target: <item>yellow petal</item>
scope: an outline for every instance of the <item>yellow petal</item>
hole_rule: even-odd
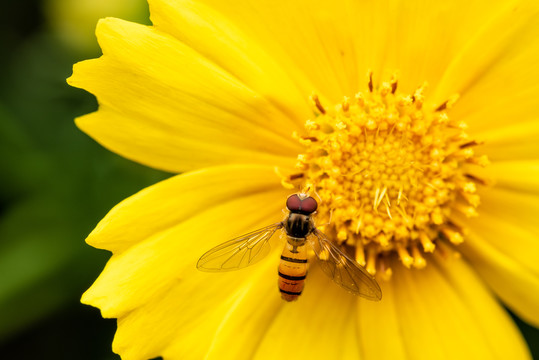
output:
[[[118,320],[118,330],[113,343],[113,350],[122,355],[122,359],[146,359],[158,356],[171,360],[182,359],[250,359],[265,331],[265,325],[269,323],[282,304],[275,281],[278,258],[278,252],[274,252],[271,257],[249,269],[230,273],[202,273],[196,270],[192,261],[184,279],[178,281],[163,295],[154,297],[143,305]]]
[[[391,282],[381,281],[379,283],[382,289],[382,301],[376,303],[364,300],[358,300],[357,320],[359,331],[359,346],[361,350],[362,358],[369,359],[405,359],[408,357],[404,334],[405,329],[402,325],[399,318],[399,310],[401,302],[393,284],[394,278]],[[398,270],[404,270],[399,267]]]
[[[452,117],[465,120],[473,134],[492,129],[505,126],[509,123],[529,121],[538,117],[539,113],[537,106],[536,95],[538,90],[539,70],[536,65],[539,54],[539,7],[537,2],[533,0],[499,2],[493,17],[481,23],[481,27],[477,33],[470,34],[469,41],[459,54],[453,57],[452,61],[438,87],[434,97],[439,99],[457,92],[461,97],[451,113]]]
[[[458,303],[465,307],[468,311],[469,326],[476,326],[480,331],[484,348],[478,354],[491,352],[488,358],[513,359],[524,359],[531,358],[528,348],[518,328],[511,317],[493,296],[490,290],[474,270],[471,265],[459,257],[446,259],[438,257],[436,261],[437,270],[447,283],[451,286]],[[459,313],[448,311],[446,317],[458,317]],[[463,346],[459,351],[467,351]],[[467,329],[466,325],[460,329]],[[474,358],[481,358],[480,355]],[[465,331],[461,332],[466,335]]]
[[[537,220],[539,212],[539,195],[516,191],[495,188],[481,193],[482,204],[480,209],[482,213],[486,214],[485,220],[480,217],[471,222],[473,224],[476,222],[488,221],[492,218],[501,217],[503,222],[500,226],[506,223],[532,233],[532,237],[525,242],[522,246],[532,246],[537,242],[533,237],[539,236],[539,223]],[[539,251],[539,245],[536,250]],[[505,241],[501,238],[500,241]]]
[[[358,349],[355,338],[356,330],[354,315],[356,298],[335,285],[323,274],[318,266],[312,265],[306,280],[305,290],[297,302],[284,304],[270,323],[266,325],[266,335],[260,344],[254,359],[273,359],[286,358],[302,360],[307,359],[351,359],[358,358]]]
[[[471,231],[460,249],[470,261],[481,276],[503,302],[508,307],[521,318],[537,327],[539,324],[539,315],[537,310],[539,307],[539,277],[531,272],[520,263],[518,259],[504,253],[489,243],[489,239]]]
[[[165,33],[172,35],[210,60],[238,79],[247,86],[274,104],[302,125],[307,118],[312,115],[312,110],[308,99],[313,89],[312,85],[295,83],[270,53],[265,52],[259,43],[250,38],[249,34],[243,32],[233,23],[214,10],[201,3],[188,0],[175,1],[169,0],[155,0],[149,2],[152,22],[157,29]]]
[[[366,70],[380,63],[377,58],[382,52],[379,46],[378,38],[372,35],[378,29],[383,28],[383,24],[378,22],[370,8],[378,7],[373,1],[363,6],[357,1],[345,1],[338,5],[333,3],[320,1],[315,3],[304,0],[288,2],[262,1],[236,1],[232,7],[227,2],[210,0],[204,2],[237,26],[238,31],[249,35],[249,43],[256,43],[286,70],[295,83],[308,92],[316,91],[322,99],[326,98],[331,105],[341,101],[344,95],[351,96],[361,89],[366,88]],[[155,7],[162,2],[154,1]]]
[[[278,222],[282,219],[283,193],[281,189],[248,194],[219,204],[211,204],[206,208],[190,214],[185,220],[153,234],[133,245],[118,255],[113,255],[97,280],[83,296],[83,302],[100,308],[104,317],[118,317],[147,302],[152,298],[163,294],[171,287],[182,283],[191,276],[195,268],[195,264],[202,254],[220,243],[266,225]],[[152,220],[143,220],[136,223],[131,223],[131,227],[144,228],[145,223]]]
[[[123,201],[114,207],[99,223],[86,240],[92,246],[109,250],[116,254],[120,253],[154,235],[167,230],[215,206],[219,206],[249,195],[264,192],[281,193],[274,198],[268,198],[269,205],[278,204],[283,208],[288,191],[282,188],[273,168],[250,165],[235,165],[209,168],[176,176],[149,187]],[[266,203],[257,203],[256,206],[265,211]],[[238,225],[250,225],[238,218]],[[277,216],[283,216],[279,210]]]
[[[475,219],[463,219],[455,213],[453,220],[467,228],[466,240],[459,248],[466,256],[493,290],[504,302],[511,309],[522,318],[536,326],[539,325],[539,244],[537,240],[539,233],[539,227],[537,223],[537,206],[538,200],[536,196],[526,200],[522,197],[530,196],[499,190],[489,192],[489,196],[483,196],[484,202],[480,216]]]
[[[462,0],[433,3],[426,6],[425,2],[417,1],[396,0],[388,2],[365,1],[361,3],[367,16],[382,22],[380,27],[369,28],[365,30],[370,37],[374,38],[376,42],[362,49],[362,53],[375,52],[381,52],[378,60],[382,78],[388,78],[394,70],[399,72],[399,89],[407,93],[412,92],[425,82],[434,88],[428,90],[428,98],[437,105],[446,100],[448,96],[453,95],[454,89],[448,93],[443,90],[443,96],[438,96],[434,93],[446,70],[454,59],[462,50],[473,36],[480,30],[480,26],[490,19],[495,13],[500,11],[501,3],[496,2],[486,6],[480,2],[473,2]],[[375,9],[369,8],[371,3],[381,3]],[[466,8],[465,13],[460,9]]]
[[[399,88],[406,92],[412,91],[426,81],[436,85],[454,56],[464,49],[471,36],[481,30],[480,25],[508,8],[505,3],[494,3],[487,6],[479,2],[454,1],[428,6],[421,2],[411,1],[392,1],[388,2],[366,1],[342,1],[337,4],[325,1],[303,1],[285,2],[244,0],[235,2],[235,7],[218,0],[204,0],[206,4],[223,14],[256,43],[263,44],[263,48],[288,70],[297,83],[308,83],[305,78],[310,79],[315,89],[334,103],[340,101],[343,95],[350,95],[366,88],[366,74],[369,69],[373,70],[377,82],[390,77],[395,71],[399,72]],[[439,98],[441,103],[454,91]],[[468,10],[464,13],[460,10],[464,7]]]
[[[476,136],[477,139],[485,142],[478,150],[482,153],[487,154],[489,158],[492,162],[502,161],[529,160],[536,160],[539,156],[539,116],[529,121],[516,123],[509,121],[504,125],[499,127],[482,130]],[[488,166],[485,170],[487,171],[492,168],[494,168],[499,165],[494,163],[493,166]],[[513,110],[518,106],[508,106]],[[501,167],[509,163],[502,163]],[[512,115],[509,119],[513,119]]]
[[[441,260],[428,257],[429,266],[422,270],[408,271],[394,262],[394,273],[390,283],[383,284],[384,297],[380,304],[360,301],[359,306],[359,314],[361,345],[366,358],[391,359],[399,358],[420,359],[492,359],[497,358],[526,359],[530,358],[526,345],[517,328],[509,316],[493,297],[480,279],[462,259]]]
[[[476,174],[482,178],[492,180],[496,186],[495,189],[499,189],[538,195],[539,193],[539,160],[535,159],[531,160],[523,160],[501,161],[493,162],[483,169],[474,169],[473,173]],[[488,188],[484,190],[485,196],[489,196],[492,188]]]
[[[224,132],[216,127],[199,128],[196,136],[190,132],[197,130],[195,125],[190,131],[178,131],[147,121],[141,118],[135,120],[102,106],[99,111],[76,119],[77,126],[105,147],[129,159],[151,167],[175,173],[216,165],[240,163],[262,164],[268,166],[275,166],[291,169],[297,160],[293,157],[298,151],[289,151],[282,155],[282,150],[287,148],[273,143],[274,148],[270,151],[264,148],[269,144],[264,144],[265,140],[255,136],[251,137],[252,133],[243,134],[245,139],[260,140],[260,146],[252,144],[242,144],[236,138],[241,134],[229,131]],[[188,130],[189,125],[184,129]]]
[[[97,32],[104,54],[101,58],[80,63],[74,66],[74,75],[67,81],[74,86],[84,88],[96,95],[101,107],[97,114],[90,114],[77,120],[80,128],[109,148],[131,159],[170,171],[184,171],[197,166],[248,159],[252,161],[291,156],[297,154],[300,147],[290,135],[299,125],[275,106],[222,69],[176,39],[152,28],[115,19],[106,19],[99,22]],[[236,159],[230,158],[229,153],[236,154]]]

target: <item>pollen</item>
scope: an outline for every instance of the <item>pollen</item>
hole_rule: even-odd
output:
[[[440,104],[428,105],[426,83],[410,94],[401,94],[397,89],[397,77],[376,86],[370,73],[365,91],[343,99],[341,103],[334,105],[325,104],[316,94],[311,95],[314,116],[306,121],[304,134],[293,134],[304,147],[304,151],[296,157],[298,173],[283,179],[283,184],[309,190],[320,198],[316,224],[335,242],[352,251],[353,257],[372,274],[390,275],[389,256],[397,256],[405,267],[421,269],[426,266],[425,253],[434,253],[441,242],[454,246],[464,242],[463,230],[450,220],[455,210],[467,216],[475,216],[480,202],[476,189],[488,182],[471,174],[474,166],[487,166],[488,158],[474,153],[481,142],[468,138],[466,123],[450,118],[450,110],[459,97],[455,96]]]

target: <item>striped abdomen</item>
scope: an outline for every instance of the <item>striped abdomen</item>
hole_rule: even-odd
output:
[[[279,279],[278,283],[282,298],[287,301],[295,301],[301,293],[304,287],[304,283],[308,268],[306,248],[304,243],[300,246],[295,246],[295,252],[293,252],[294,246],[287,242],[282,253],[279,268]]]

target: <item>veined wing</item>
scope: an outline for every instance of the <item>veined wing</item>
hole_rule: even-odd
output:
[[[334,282],[353,294],[372,300],[377,301],[381,300],[382,294],[380,287],[374,278],[362,267],[355,261],[351,259],[336,246],[319,230],[315,229],[309,241],[313,248],[320,265],[325,274],[333,280]]]
[[[215,272],[237,270],[252,265],[260,260],[270,252],[269,240],[275,232],[277,230],[283,227],[283,223],[280,222],[238,237],[219,245],[205,253],[197,262],[197,268],[202,271]]]

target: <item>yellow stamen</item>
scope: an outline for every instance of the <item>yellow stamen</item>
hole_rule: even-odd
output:
[[[426,261],[422,255],[417,245],[417,243],[416,243],[412,246],[413,266],[416,268],[420,269],[425,267],[426,265]]]
[[[427,252],[431,253],[434,251],[435,247],[435,245],[434,244],[426,233],[422,231],[420,231],[419,234],[419,238],[425,252]]]
[[[441,228],[441,232],[445,235],[447,239],[449,239],[451,243],[458,245],[464,241],[462,236],[461,233],[460,233],[450,227],[444,226]]]
[[[360,245],[356,247],[355,256],[355,258],[356,262],[362,266],[365,266],[366,263],[364,250],[362,244],[360,243],[357,244]]]
[[[405,267],[410,268],[414,261],[414,260],[410,255],[405,247],[401,245],[397,245],[397,247],[396,248],[400,259]]]
[[[377,254],[373,247],[369,247],[367,251],[367,260],[366,269],[371,275],[375,275],[376,273],[376,258]]]

